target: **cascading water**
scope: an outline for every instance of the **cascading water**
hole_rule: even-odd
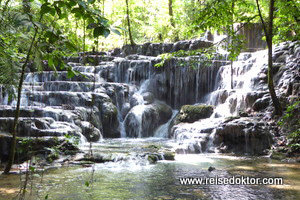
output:
[[[253,103],[249,101],[249,96],[254,93],[261,94],[266,94],[266,85],[259,81],[260,74],[266,68],[267,54],[266,50],[253,53],[243,53],[239,56],[237,61],[233,62],[233,80],[231,80],[231,65],[225,65],[219,68],[217,75],[213,78],[217,79],[214,92],[213,91],[202,98],[201,103],[215,106],[214,112],[209,119],[202,119],[201,121],[190,124],[178,125],[173,128],[173,134],[179,145],[176,147],[178,152],[185,153],[217,152],[214,146],[216,138],[216,130],[225,119],[226,117],[237,116],[241,110],[245,112],[250,109]],[[248,152],[248,143],[249,133],[245,132],[245,152]],[[231,88],[231,81],[233,81],[233,88]]]
[[[28,72],[25,79],[21,104],[21,114],[20,131],[33,136],[61,136],[67,133],[85,138],[90,142],[97,142],[101,138],[113,138],[174,137],[176,143],[175,148],[178,153],[190,153],[215,152],[215,141],[219,134],[217,130],[226,117],[237,115],[240,110],[246,111],[251,108],[257,98],[252,97],[266,97],[266,84],[261,80],[265,79],[262,72],[266,67],[266,50],[254,53],[242,53],[233,64],[232,69],[233,73],[231,78],[231,68],[225,55],[216,54],[214,58],[209,65],[201,61],[202,56],[195,56],[183,58],[175,58],[165,62],[163,67],[157,68],[153,66],[160,61],[157,57],[138,55],[130,55],[126,57],[113,57],[108,54],[100,57],[89,55],[88,59],[96,59],[100,62],[93,66],[84,66],[77,61],[81,59],[69,58],[68,65],[83,74],[69,79],[66,71],[35,73]],[[198,104],[215,105],[214,112],[210,118],[190,123],[182,123],[172,127],[172,120],[178,111],[173,111],[187,104]],[[7,94],[2,103],[0,123],[4,124],[1,131],[8,131],[12,125],[16,100],[9,100]],[[201,46],[204,41],[193,41],[174,44],[173,48],[182,46],[199,44]],[[35,118],[32,122],[26,119],[32,110]],[[34,127],[34,131],[25,129],[27,127]],[[245,134],[245,140],[248,140],[249,135]],[[28,108],[29,104],[36,107]],[[230,87],[233,81],[233,88]]]
[[[213,117],[218,119],[203,119],[201,122],[182,126],[175,126],[174,136],[179,145],[177,152],[196,153],[211,151],[214,130],[220,121],[219,117],[227,117],[237,114],[240,109],[246,109],[251,106],[247,103],[247,94],[255,89],[259,92],[264,88],[255,81],[264,66],[260,63],[264,60],[265,52],[243,53],[233,65],[233,89],[230,88],[231,82],[231,70],[226,60],[213,60],[211,66],[206,66],[202,63],[194,63],[191,58],[181,59],[173,59],[165,63],[164,67],[155,69],[154,64],[158,62],[157,58],[142,56],[130,56],[126,58],[117,58],[111,61],[102,62],[95,66],[83,66],[77,63],[68,63],[73,69],[81,72],[85,76],[77,76],[68,81],[66,72],[57,72],[57,77],[54,72],[34,73],[28,73],[25,80],[25,85],[35,84],[35,91],[32,95],[29,87],[24,87],[22,99],[22,113],[25,113],[29,102],[40,107],[36,117],[44,118],[56,116],[48,122],[40,128],[35,121],[32,126],[36,127],[36,135],[63,135],[64,132],[75,135],[87,136],[91,130],[94,136],[88,138],[91,142],[103,137],[167,137],[171,122],[175,112],[170,107],[179,109],[181,105],[189,104],[202,103],[216,106]],[[8,97],[1,103],[12,106],[16,104],[16,100],[8,102]],[[193,67],[188,64],[192,63]]]

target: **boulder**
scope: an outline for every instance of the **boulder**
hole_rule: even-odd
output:
[[[113,49],[110,53],[111,56],[120,56],[121,52],[121,49],[120,48],[117,48]]]
[[[131,107],[129,103],[124,103],[121,111],[122,117],[124,120],[126,116],[130,110]]]
[[[254,102],[253,106],[253,110],[256,111],[260,111],[268,107],[270,103],[270,99],[271,100],[269,96],[265,96],[263,97],[258,99]]]
[[[120,137],[119,123],[118,118],[118,113],[117,108],[114,104],[110,102],[107,102],[102,104],[101,113],[101,117],[103,128],[103,137],[106,138],[116,138]]]
[[[147,56],[159,56],[157,55],[161,54],[162,50],[162,45],[159,43],[151,43],[148,48],[147,52],[146,53]]]
[[[134,44],[134,46],[127,44],[128,45],[125,45],[122,47],[122,51],[121,56],[124,57],[128,56],[129,55],[136,54],[137,50],[137,48]]]
[[[163,43],[162,46],[162,52],[165,53],[170,53],[172,51],[173,45],[172,43]]]
[[[256,155],[263,154],[264,150],[269,149],[272,143],[272,137],[268,130],[269,130],[268,126],[264,122],[260,122],[259,118],[245,117],[240,117],[242,118],[234,119],[229,121],[227,120],[220,124],[220,125],[216,130],[216,135],[215,144],[222,146],[226,146],[226,152],[233,152],[239,154],[245,154]]]
[[[300,96],[300,83],[295,83],[293,84],[292,95],[295,96]]]
[[[82,133],[86,138],[88,141],[89,142],[97,142],[102,136],[100,130],[93,126],[90,122],[84,121],[82,122],[81,123]]]
[[[147,92],[143,94],[142,94],[144,102],[145,105],[152,104],[153,103],[155,99],[153,94],[151,92]]]
[[[188,50],[190,45],[190,41],[179,41],[175,43],[174,42],[173,51],[185,50]]]
[[[172,115],[172,111],[171,107],[163,103],[154,103],[156,104],[144,105],[138,105],[132,108],[126,117],[124,121],[126,133],[127,137],[152,137],[154,134],[155,129],[159,126],[165,123],[170,119]]]
[[[209,118],[213,112],[214,109],[213,106],[209,105],[185,105],[181,107],[180,111],[175,118],[174,125],[178,124],[182,122],[192,123],[200,119]]]
[[[266,92],[262,92],[254,91],[252,92],[248,92],[245,97],[246,108],[247,107],[252,107],[256,100],[262,97],[266,94]]]
[[[130,101],[130,106],[131,108],[137,106],[137,105],[141,105],[144,104],[144,100],[142,99],[144,99],[142,95],[137,93],[135,93],[135,94],[131,96]]]
[[[194,50],[198,49],[205,48],[212,46],[213,43],[211,42],[201,40],[197,39],[199,40],[192,40],[189,46],[189,50]]]

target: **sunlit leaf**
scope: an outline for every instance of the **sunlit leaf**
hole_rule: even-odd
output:
[[[118,30],[114,28],[110,28],[111,31],[116,34],[120,36],[121,34]]]

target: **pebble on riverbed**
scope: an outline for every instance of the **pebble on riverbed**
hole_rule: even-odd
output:
[[[215,170],[217,168],[210,166],[208,169],[209,172],[211,172]]]

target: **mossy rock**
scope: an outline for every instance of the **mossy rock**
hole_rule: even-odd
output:
[[[213,106],[209,105],[186,105],[182,106],[180,111],[177,115],[175,119],[174,125],[176,125],[182,122],[186,122],[190,123],[200,120],[198,119],[203,119],[208,118],[212,115],[214,108]]]
[[[158,159],[157,155],[153,154],[149,154],[147,157],[147,161],[148,160],[150,164],[154,164],[157,163]]]
[[[273,159],[278,160],[282,160],[286,158],[286,154],[281,152],[276,151],[272,151],[271,156],[269,156]]]
[[[54,153],[49,154],[46,158],[46,160],[50,163],[51,163],[55,160],[59,158],[59,155]]]
[[[165,160],[173,160],[171,161],[175,160],[175,153],[171,151],[164,151],[163,154]]]
[[[240,119],[242,117],[238,116],[228,116],[230,117],[226,117],[224,123],[226,123],[232,121],[236,119]]]

